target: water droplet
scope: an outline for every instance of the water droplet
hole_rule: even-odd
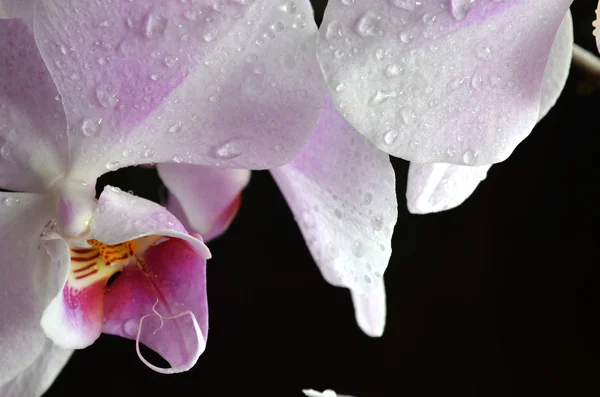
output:
[[[102,118],[90,118],[83,121],[81,129],[84,135],[88,137],[94,137],[98,135],[101,129],[102,122]]]
[[[168,68],[172,67],[180,60],[178,59],[180,58],[171,56],[167,56],[164,58],[164,62]]]
[[[383,217],[380,215],[375,215],[371,220],[371,226],[375,231],[379,231],[382,230],[383,226]]]
[[[463,157],[462,158],[464,163],[468,165],[474,164],[473,163],[475,159],[475,155],[473,151],[471,150],[467,150],[463,153]]]
[[[341,211],[339,210],[341,209],[335,209],[334,212],[335,217],[339,219],[341,219],[342,215]]]
[[[341,3],[344,5],[349,6],[353,6],[355,2],[355,0],[341,0]]]
[[[99,84],[96,89],[96,97],[101,106],[105,108],[113,108],[118,104],[119,100],[116,93],[114,93],[112,89],[108,85],[104,84]]]
[[[162,16],[154,15],[149,15],[147,19],[145,29],[145,33],[148,38],[154,38],[159,36],[163,34],[167,27],[168,20]]]
[[[384,32],[381,26],[381,16],[375,15],[373,12],[369,11],[360,18],[357,24],[356,29],[357,33],[363,37],[370,36],[383,36]]]
[[[208,42],[212,42],[213,41],[217,38],[217,34],[216,30],[213,30],[203,35],[203,37],[204,41]]]
[[[430,14],[427,13],[423,15],[422,20],[425,24],[429,25],[433,24],[437,16]]]
[[[19,199],[11,196],[8,196],[3,199],[3,204],[7,206],[13,206],[19,203]]]
[[[352,245],[352,254],[356,257],[362,257],[364,254],[364,248],[363,243],[359,240],[355,240],[353,244]]]
[[[378,90],[372,98],[371,97],[370,103],[376,105],[378,105],[386,101],[390,98],[394,98],[397,96],[397,92],[394,90]]]
[[[123,325],[123,330],[124,334],[125,334],[132,338],[135,338],[138,332],[138,329],[140,324],[138,320],[132,319],[128,319]]]
[[[345,90],[346,89],[346,85],[342,83],[336,86],[336,90],[337,92],[341,92]]]
[[[412,109],[408,107],[403,107],[400,112],[403,122],[407,125],[412,125],[414,122],[416,118],[416,114],[413,109]]]
[[[471,9],[475,6],[476,0],[451,0],[452,9],[452,13],[455,19],[459,21],[463,20]]]
[[[291,14],[295,14],[297,10],[295,3],[292,1],[289,2],[281,6],[280,7],[281,10],[285,12],[287,12]]]
[[[143,154],[145,158],[152,158],[154,155],[154,150],[152,149],[148,149],[143,153],[145,154]]]
[[[246,146],[246,140],[242,138],[234,138],[219,146],[213,148],[212,152],[212,156],[218,159],[232,159],[240,156],[243,152],[243,150]]]
[[[107,162],[105,166],[107,170],[112,171],[113,171],[120,167],[118,166],[120,165],[119,161],[114,161],[110,162]]]
[[[398,137],[398,133],[397,132],[393,130],[388,130],[384,135],[384,140],[385,144],[390,145],[394,143]]]
[[[471,80],[471,84],[472,88],[476,89],[480,89],[485,85],[485,81],[483,76],[482,75],[479,71],[476,71]]]
[[[403,71],[403,67],[399,65],[395,64],[392,64],[388,66],[385,71],[385,75],[389,78],[396,76],[402,72]]]
[[[491,59],[491,50],[489,46],[485,45],[478,45],[476,49],[476,54],[480,59],[489,60]]]
[[[181,131],[182,129],[182,122],[178,122],[170,127],[168,131],[170,132],[168,133],[177,133]]]
[[[409,11],[413,11],[418,8],[421,4],[421,0],[391,0],[392,3],[395,7]]]
[[[123,157],[127,157],[126,158],[131,156],[133,152],[133,150],[129,149],[125,149],[122,153]]]
[[[175,155],[172,159],[173,162],[175,163],[179,163],[183,162],[183,158],[179,156]]]

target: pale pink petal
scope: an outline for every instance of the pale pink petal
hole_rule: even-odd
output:
[[[20,20],[0,20],[0,98],[0,187],[11,190],[32,191],[41,191],[51,182],[65,171],[66,159],[66,125],[63,107],[60,102],[56,88],[37,49],[33,36],[25,24]]]
[[[22,371],[14,378],[8,382],[0,386],[0,395],[4,397],[39,397],[50,387],[71,356],[73,351],[62,349],[55,345],[51,340],[46,338],[43,345],[41,352],[31,365]]]
[[[406,196],[408,208],[411,213],[419,214],[437,212],[453,208],[463,203],[474,191],[480,182],[485,179],[490,166],[462,166],[443,163],[425,164],[410,163]],[[573,31],[571,14],[569,11],[563,21],[552,46],[542,81],[540,104],[538,119],[542,119],[556,102],[566,82],[569,70],[573,45]]]
[[[364,333],[372,337],[381,337],[384,331],[386,319],[386,294],[383,279],[380,279],[375,282],[375,287],[369,292],[365,294],[351,290],[351,294],[357,323]]]
[[[184,371],[192,367],[204,350],[208,331],[208,311],[206,293],[205,268],[206,262],[188,242],[178,239],[172,239],[149,249],[143,257],[144,267],[127,267],[111,286],[107,288],[105,303],[105,318],[103,326],[103,332],[138,340],[155,351],[168,361],[172,368],[160,372],[172,373]],[[161,315],[144,318],[144,317],[155,312]]]
[[[334,107],[331,99],[326,98],[315,132],[302,150],[288,165],[272,170],[273,175],[284,195],[298,223],[310,250],[325,279],[333,285],[347,287],[358,293],[367,293],[377,286],[387,266],[391,253],[391,238],[397,218],[397,207],[395,191],[395,176],[387,154],[379,151],[349,125]]]
[[[355,128],[383,151],[414,162],[443,162],[455,164],[480,165],[495,163],[506,159],[518,144],[530,133],[538,118],[542,78],[549,52],[560,24],[572,0],[441,1],[437,0],[409,1],[368,0],[347,5],[339,1],[329,1],[321,26],[318,44],[318,56],[336,105]]]
[[[6,19],[19,18],[23,20],[27,25],[32,26],[35,5],[38,0],[0,0],[0,19]]]
[[[312,389],[305,389],[301,391],[303,392],[305,396],[310,397],[353,397],[351,396],[345,395],[341,395],[334,392],[333,390],[329,389],[325,390],[322,392],[317,391]]]
[[[187,241],[205,259],[210,259],[211,253],[201,239],[190,236],[181,223],[163,207],[153,202],[130,194],[114,187],[106,186],[99,199],[98,206],[95,210],[91,226],[91,233],[94,238],[107,244],[114,244],[146,236],[155,235],[178,238]]]
[[[167,208],[179,219],[189,225],[189,229],[200,233],[206,241],[216,237],[223,233],[229,225],[239,208],[241,191],[247,186],[250,179],[250,171],[246,170],[215,168],[178,164],[160,164],[157,168],[161,178],[169,190],[169,200]]]
[[[2,302],[0,308],[0,385],[6,384],[29,367],[42,351],[45,339],[44,333],[39,325],[42,311],[54,292],[51,277],[57,275],[52,272],[53,266],[40,242],[40,234],[51,216],[52,208],[48,203],[47,197],[42,195],[21,193],[0,193],[0,240],[2,244],[3,260],[0,287]]]
[[[473,193],[480,182],[484,180],[491,165],[477,166],[462,166],[444,163],[424,164],[410,163],[406,194],[408,210],[414,214],[422,214],[438,212],[454,208],[460,205]]]
[[[103,2],[75,0],[47,0],[40,3],[36,13],[35,29],[38,45],[62,96],[67,113],[72,173],[82,179],[128,165],[153,162],[187,162],[202,165],[242,168],[264,168],[281,165],[290,160],[307,139],[315,124],[324,87],[315,53],[316,27],[308,2],[282,4],[268,0],[231,1],[217,4],[213,0],[185,1],[160,0]]]

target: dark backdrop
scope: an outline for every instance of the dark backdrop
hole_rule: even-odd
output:
[[[458,395],[463,396],[600,396],[600,329],[597,314],[600,276],[598,246],[599,196],[597,185],[599,166],[598,112],[600,93],[577,97],[576,90],[584,75],[574,69],[559,103],[505,163],[494,166],[473,196],[459,208],[438,215],[412,216],[405,209],[406,162],[394,158],[400,211],[393,242],[394,251],[386,276],[389,310],[385,337],[374,340],[360,333],[355,321],[348,291],[326,285],[316,268],[284,200],[267,172],[254,172],[250,186],[244,191],[242,208],[227,235],[209,244],[214,258],[209,262],[208,275],[211,332],[207,349],[193,370],[181,375],[162,375],[152,372],[138,360],[132,341],[104,335],[92,346],[75,354],[46,396],[97,395],[109,396],[164,395],[189,396],[301,396],[300,388],[327,388],[361,397]],[[100,183],[109,183],[151,199],[158,199],[158,178],[153,170],[127,169],[105,176]],[[594,50],[591,24],[595,1],[577,0],[573,6],[577,43]],[[319,21],[326,1],[313,1]]]

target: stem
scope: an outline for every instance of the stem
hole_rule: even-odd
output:
[[[600,58],[593,54],[589,51],[574,43],[573,52],[573,57],[572,59],[573,65],[583,70],[587,74],[591,77],[600,79]]]
[[[588,95],[596,90],[600,89],[600,58],[589,51],[576,44],[574,44],[573,50],[572,65],[582,71],[587,77],[579,84],[578,91],[578,95]]]

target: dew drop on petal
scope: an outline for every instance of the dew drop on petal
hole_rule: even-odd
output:
[[[94,137],[98,135],[101,129],[102,122],[102,118],[89,118],[84,120],[82,124],[81,129],[84,135],[88,137]]]
[[[246,141],[241,138],[234,138],[219,146],[213,148],[211,152],[212,157],[219,159],[232,159],[238,157],[242,154],[244,149],[246,145]]]
[[[18,204],[19,201],[20,200],[14,197],[8,196],[3,199],[3,204],[10,207],[15,205]]]

